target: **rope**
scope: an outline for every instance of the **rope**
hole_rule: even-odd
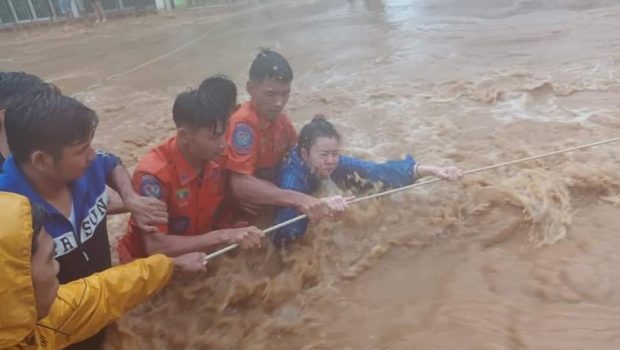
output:
[[[466,171],[462,175],[468,175],[508,166],[534,160],[541,159],[569,152],[581,150],[620,141],[620,137],[601,141],[550,152],[488,166]],[[402,187],[393,189],[378,193],[358,198],[348,203],[352,204],[368,200],[388,196],[400,192],[442,181],[444,179],[438,178],[425,181]],[[268,234],[281,228],[307,218],[305,214],[265,229],[263,233]],[[237,243],[231,245],[207,255],[204,259],[204,262],[226,253],[238,247]]]

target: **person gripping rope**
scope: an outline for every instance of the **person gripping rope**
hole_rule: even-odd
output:
[[[297,141],[297,134],[290,120],[283,112],[290,95],[293,71],[287,60],[277,52],[263,48],[252,62],[249,74],[249,80],[246,86],[251,99],[245,103],[232,115],[226,137],[228,144],[228,160],[225,168],[231,171],[231,188],[238,201],[238,205],[246,213],[246,217],[251,221],[257,219],[252,217],[260,208],[278,206],[294,207],[312,219],[318,219],[335,214],[339,210],[330,204],[334,200],[320,200],[303,193],[279,188],[275,185],[276,177],[284,157]]]
[[[128,264],[107,269],[91,276],[60,285],[57,276],[59,265],[54,258],[54,241],[45,228],[50,218],[41,207],[22,196],[14,193],[0,192],[0,257],[3,262],[0,266],[0,291],[5,307],[0,308],[0,349],[16,349],[52,350],[61,349],[90,337],[134,307],[148,299],[168,283],[174,271],[197,272],[205,271],[204,253],[193,253],[172,259],[162,255],[156,255]]]
[[[206,251],[217,245],[238,243],[242,248],[256,248],[261,246],[262,232],[255,227],[227,228],[217,229],[226,210],[224,203],[226,199],[227,172],[223,167],[226,161],[224,154],[226,145],[224,137],[230,115],[236,104],[236,88],[233,82],[223,76],[214,76],[203,81],[199,89],[182,93],[176,98],[172,113],[177,130],[176,134],[154,149],[139,161],[133,176],[133,187],[142,195],[157,198],[167,203],[168,225],[159,225],[157,232],[147,232],[138,227],[133,219],[130,220],[128,232],[121,240],[118,247],[119,255],[122,262],[127,262],[137,258],[157,253],[162,253],[172,256],[194,251]]]
[[[152,198],[140,196],[132,189],[129,172],[114,154],[93,151],[92,142],[98,122],[96,113],[75,99],[53,92],[42,91],[31,95],[18,106],[7,111],[4,123],[11,153],[4,165],[4,173],[0,175],[0,190],[22,194],[45,209],[51,215],[45,227],[52,237],[54,244],[55,257],[60,265],[59,279],[62,284],[103,271],[111,266],[110,246],[107,229],[108,202],[106,184],[118,192],[143,229],[152,230],[156,224],[166,223],[165,203]],[[72,348],[96,349],[103,340],[103,333],[85,344]]]
[[[418,164],[410,154],[403,159],[378,163],[341,155],[341,136],[332,124],[322,116],[317,116],[301,130],[297,146],[290,151],[281,168],[278,178],[278,186],[285,190],[296,191],[310,195],[318,190],[323,180],[330,179],[341,188],[366,188],[370,186],[385,189],[397,188],[412,184],[419,178],[431,175],[448,180],[456,180],[462,177],[463,172],[455,167],[441,167]],[[272,239],[278,246],[300,237],[306,232],[308,225],[308,220],[302,220],[286,226],[273,233]],[[300,215],[299,211],[293,207],[279,207],[276,212],[275,224],[279,224]],[[348,204],[340,202],[343,211]]]

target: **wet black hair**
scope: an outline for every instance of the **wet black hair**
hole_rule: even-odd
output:
[[[254,60],[251,66],[249,76],[251,81],[259,83],[267,79],[273,79],[287,83],[290,83],[293,79],[293,71],[287,60],[283,56],[276,52],[269,49],[262,48]]]
[[[48,153],[57,159],[61,156],[63,148],[77,145],[86,142],[93,136],[98,124],[98,118],[95,112],[74,98],[48,91],[39,91],[25,96],[19,105],[7,110],[5,121],[5,125],[9,147],[14,158],[19,162],[24,162],[28,161],[32,153],[38,150]]]
[[[22,94],[33,87],[44,82],[42,79],[34,75],[23,72],[0,72],[0,109],[6,109],[8,106],[8,101],[15,96]]]
[[[203,90],[193,90],[179,94],[175,100],[173,107],[173,119],[177,127],[185,127],[197,129],[206,127],[213,130],[217,128],[218,123],[222,123],[222,125],[226,125],[232,111],[230,107],[230,101],[223,97],[222,91],[218,89],[205,89]]]
[[[229,79],[226,75],[216,74],[204,80],[200,85],[198,89],[201,99],[220,101],[224,103],[228,108],[231,111],[235,109],[237,102],[237,88],[233,81]]]
[[[60,90],[53,84],[46,83],[40,78],[34,75],[23,72],[0,72],[0,110],[12,108],[23,100],[25,96],[38,91],[44,91],[55,92],[60,94]]]
[[[37,250],[38,246],[36,244],[36,240],[38,236],[41,232],[48,218],[47,212],[39,205],[31,201],[30,202],[32,218],[32,230],[33,228],[32,238],[31,253],[34,254]]]
[[[316,115],[311,122],[302,127],[298,140],[298,150],[305,149],[309,151],[316,141],[317,138],[322,137],[335,138],[339,141],[341,140],[341,136],[334,127],[333,124],[326,120],[325,115]]]

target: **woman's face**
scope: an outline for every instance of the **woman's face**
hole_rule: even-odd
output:
[[[322,179],[330,177],[335,170],[339,162],[340,152],[340,141],[335,137],[318,137],[308,152],[306,149],[302,149],[302,158],[310,167],[314,175],[315,175]]]

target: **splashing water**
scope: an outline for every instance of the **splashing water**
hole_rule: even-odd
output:
[[[170,114],[173,96],[218,70],[230,74],[242,88],[257,45],[270,46],[282,52],[292,64],[296,75],[287,112],[298,128],[313,115],[323,112],[344,136],[344,154],[380,161],[412,153],[420,164],[454,164],[470,169],[618,136],[620,43],[617,37],[620,8],[614,0],[544,0],[512,1],[468,0],[400,1],[396,0],[288,1],[273,0],[221,10],[178,11],[168,15],[117,20],[114,26],[69,29],[0,34],[0,60],[4,69],[31,71],[54,80],[67,93],[74,93],[98,111],[101,119],[95,145],[119,154],[129,166],[175,130]],[[454,184],[440,183],[383,199],[355,204],[340,221],[313,224],[304,238],[280,251],[270,247],[256,252],[236,251],[213,261],[207,275],[178,277],[158,296],[121,319],[108,333],[105,349],[502,349],[618,349],[620,318],[618,208],[620,192],[617,146],[605,146],[476,175]],[[112,217],[109,230],[115,239],[125,231],[126,218]],[[203,35],[204,39],[172,55],[166,54]],[[324,194],[341,193],[329,182],[322,185]],[[109,80],[105,78],[141,66],[128,74]],[[144,65],[159,56],[166,58]]]

